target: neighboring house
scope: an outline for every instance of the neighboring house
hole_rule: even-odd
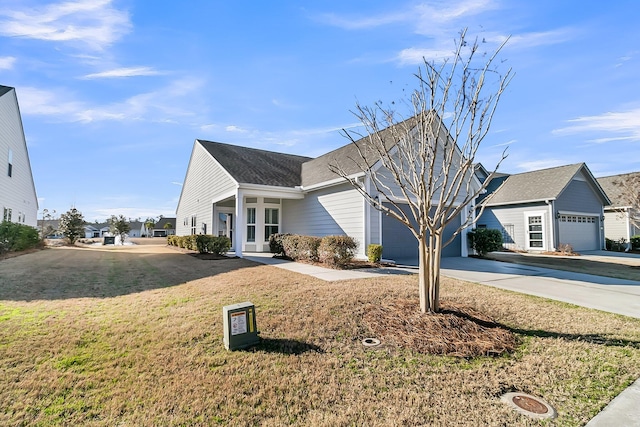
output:
[[[47,219],[45,220],[37,220],[37,228],[41,235],[47,238],[51,239],[55,239],[63,237],[62,233],[59,230],[59,220]]]
[[[623,198],[620,187],[614,184],[614,182],[623,180],[632,176],[639,176],[640,172],[617,175],[598,178],[598,182],[611,200],[611,204],[605,207],[604,212],[604,223],[605,237],[615,241],[621,241],[623,238],[630,246],[630,238],[636,235],[640,235],[640,228],[634,226],[630,220],[630,215],[639,215]]]
[[[477,205],[483,203],[486,207],[483,214],[476,222],[476,227],[501,230],[506,248],[527,251],[556,251],[561,244],[569,244],[575,251],[596,250],[605,248],[603,226],[604,206],[611,204],[607,196],[584,163],[570,165],[511,175],[501,174],[493,178],[487,187],[487,193],[480,198]]]
[[[357,257],[366,259],[366,249],[369,243],[382,244],[384,259],[416,263],[418,258],[417,241],[408,229],[396,220],[371,207],[355,188],[328,168],[336,161],[359,155],[353,142],[316,159],[201,140],[195,140],[177,208],[177,235],[202,234],[224,235],[231,238],[233,251],[240,257],[243,252],[269,252],[269,235],[276,233],[290,233],[316,236],[349,235],[359,242]],[[459,234],[452,243],[444,249],[443,256],[467,256],[466,239]],[[368,188],[372,188],[365,174],[352,164],[347,171],[350,177]],[[444,232],[451,238],[455,224]],[[379,164],[372,158],[370,164],[379,169]],[[390,150],[396,143],[389,141]]]
[[[153,229],[151,231],[153,237],[165,237],[171,235],[176,235],[176,218],[166,218],[162,217],[154,225]]]
[[[137,238],[144,234],[144,224],[140,221],[129,221],[130,231],[127,233],[129,237],[133,238]]]
[[[15,88],[0,85],[0,207],[2,215],[1,220],[37,227],[38,202],[20,113]]]

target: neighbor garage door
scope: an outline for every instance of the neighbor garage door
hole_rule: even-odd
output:
[[[418,246],[417,241],[409,229],[393,217],[383,215],[382,228],[382,234],[383,258],[393,260],[400,264],[413,265],[418,265]],[[442,257],[454,257],[461,256],[461,237],[459,234],[442,252]],[[453,233],[460,226],[460,219],[458,218],[445,228],[445,240],[450,238]],[[408,207],[404,206],[403,210],[408,213]]]
[[[561,244],[570,244],[574,250],[578,251],[591,250],[595,250],[599,249],[599,240],[598,217],[594,216],[564,215],[560,215],[558,233],[559,237],[558,242]]]

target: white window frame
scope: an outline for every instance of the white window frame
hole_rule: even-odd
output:
[[[525,247],[527,250],[538,251],[543,251],[547,250],[547,220],[546,211],[531,211],[524,214],[525,218],[524,224],[525,230]],[[534,247],[530,246],[531,239],[530,238],[529,221],[531,217],[540,217],[541,219],[542,247]],[[535,231],[536,234],[539,231]]]
[[[267,227],[277,227],[276,233],[280,233],[280,208],[272,207],[265,207],[264,210],[265,217],[264,222],[264,241],[269,242],[270,235],[267,231]],[[267,214],[267,211],[276,211],[277,215],[277,222],[267,222],[267,218],[271,216]]]
[[[247,230],[246,243],[256,243],[256,222],[257,208],[253,206],[246,208],[247,220],[246,218]],[[253,235],[253,237],[249,236]]]

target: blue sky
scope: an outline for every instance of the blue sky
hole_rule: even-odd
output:
[[[499,170],[512,173],[585,161],[596,177],[640,170],[640,45],[640,2],[472,0],[424,1],[229,1],[195,0],[186,2],[119,0],[72,1],[0,0],[0,84],[16,87],[41,209],[63,212],[75,205],[89,221],[103,220],[114,213],[136,218],[174,214],[194,140],[198,138],[314,157],[348,143],[338,130],[357,124],[352,112],[357,101],[363,105],[398,100],[404,88],[415,88],[414,74],[424,57],[431,60],[453,49],[453,40],[462,28],[494,47],[508,36],[512,37],[502,53],[503,67],[512,67],[515,75],[499,106],[494,122],[477,158],[491,169],[507,145],[509,156]]]

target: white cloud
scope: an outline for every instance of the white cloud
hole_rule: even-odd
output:
[[[603,143],[622,140],[631,141],[640,141],[640,107],[626,111],[618,112],[609,112],[594,116],[585,116],[576,118],[568,121],[570,125],[566,127],[551,131],[554,135],[571,135],[585,133],[592,134],[593,138],[588,141],[595,143]],[[603,136],[599,135],[606,134]]]
[[[116,78],[143,76],[150,76],[162,74],[160,72],[149,67],[126,67],[124,68],[119,68],[86,75],[81,78],[86,79]]]
[[[16,59],[17,58],[9,56],[7,57],[0,57],[0,69],[8,69],[6,70],[12,69]]]
[[[21,112],[26,115],[44,115],[53,117],[57,120],[67,122],[79,122],[86,123],[102,121],[141,121],[169,123],[175,123],[178,118],[189,117],[195,114],[193,107],[193,96],[204,83],[200,80],[189,78],[172,82],[166,87],[153,91],[132,96],[122,101],[103,105],[92,105],[86,102],[71,99],[66,91],[58,90],[43,90],[29,87],[18,89],[18,96],[21,107]]]
[[[227,132],[231,132],[244,133],[248,132],[248,131],[244,129],[234,125],[228,125],[230,126],[226,126],[225,129]]]
[[[5,9],[0,11],[0,35],[58,42],[73,42],[85,45],[94,50],[100,50],[111,44],[130,31],[131,25],[128,13],[113,7],[110,0],[95,0],[91,1],[78,1],[58,2],[39,8]]]
[[[540,160],[523,162],[517,164],[517,168],[518,168],[524,172],[545,169],[565,165],[568,163],[562,160],[556,159],[544,159]]]

